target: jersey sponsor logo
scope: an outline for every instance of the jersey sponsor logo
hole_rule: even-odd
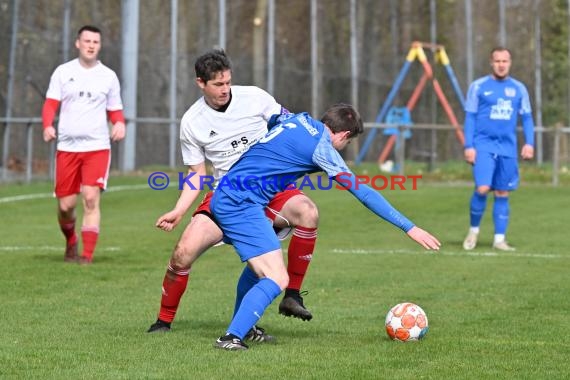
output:
[[[210,138],[214,137],[218,135],[214,130],[211,130],[209,136]]]
[[[516,95],[516,89],[511,87],[506,87],[505,90],[505,95],[508,97],[515,97]]]
[[[499,98],[496,105],[492,106],[489,118],[492,120],[510,120],[513,113],[512,101]]]
[[[493,91],[484,91],[483,94],[484,96],[488,96],[494,93],[493,92]]]

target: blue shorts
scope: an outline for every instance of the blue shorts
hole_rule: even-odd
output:
[[[247,201],[237,202],[226,195],[221,189],[214,192],[210,206],[212,212],[215,220],[223,231],[224,235],[224,242],[232,244],[236,250],[242,262],[261,255],[281,248],[280,242],[276,235],[271,221],[265,214],[265,206]]]
[[[485,186],[489,186],[492,190],[511,191],[518,189],[519,181],[518,160],[514,157],[499,156],[492,153],[481,151],[477,151],[476,159],[473,168],[473,175],[476,187]]]

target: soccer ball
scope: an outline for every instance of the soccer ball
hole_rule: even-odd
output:
[[[409,341],[415,341],[424,337],[428,330],[428,319],[423,309],[416,304],[407,302],[398,304],[391,308],[386,316],[385,323],[386,331],[388,335],[392,340],[396,340],[404,342]]]

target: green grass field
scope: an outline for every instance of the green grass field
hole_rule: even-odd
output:
[[[384,191],[385,197],[419,225],[436,234],[444,244],[439,253],[425,253],[400,231],[375,217],[347,193],[339,191],[308,192],[319,206],[321,218],[318,245],[303,289],[310,290],[304,301],[315,317],[310,323],[279,316],[274,302],[259,323],[279,339],[276,345],[251,344],[247,352],[226,352],[212,348],[213,341],[226,330],[233,307],[235,285],[242,266],[230,246],[214,248],[196,263],[171,334],[145,334],[158,312],[163,274],[171,251],[182,229],[167,234],[152,227],[157,217],[172,207],[179,193],[174,189],[153,191],[146,187],[146,177],[112,177],[109,190],[102,198],[102,230],[94,265],[87,267],[63,263],[63,240],[55,219],[55,200],[50,198],[51,184],[5,185],[0,188],[0,379],[206,379],[230,377],[246,379],[564,379],[570,375],[570,346],[567,335],[570,330],[570,256],[568,240],[568,187],[555,188],[527,183],[512,195],[509,240],[518,250],[513,253],[498,253],[491,250],[492,224],[489,206],[482,227],[480,246],[467,254],[460,246],[468,226],[468,206],[471,184],[447,185],[420,181],[418,191]],[[392,305],[405,301],[417,302],[427,313],[431,329],[424,340],[414,343],[390,342],[384,331],[384,316]],[[17,195],[30,195],[30,199],[18,200]]]

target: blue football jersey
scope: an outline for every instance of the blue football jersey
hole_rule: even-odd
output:
[[[470,86],[467,95],[465,106],[466,115],[465,130],[465,147],[473,147],[480,151],[484,151],[504,156],[517,157],[517,138],[516,129],[519,116],[522,117],[526,143],[533,145],[533,133],[534,125],[532,119],[532,112],[528,92],[524,84],[510,77],[498,81],[490,75],[475,80]]]
[[[310,117],[307,113],[281,115],[277,120],[273,119],[270,123],[270,131],[241,157],[221,180],[216,191],[222,191],[235,200],[249,200],[257,203],[266,204],[279,192],[284,190],[298,179],[307,174],[323,171],[330,177],[334,177],[340,173],[350,173],[349,169],[340,155],[334,148],[328,132],[323,123]]]

